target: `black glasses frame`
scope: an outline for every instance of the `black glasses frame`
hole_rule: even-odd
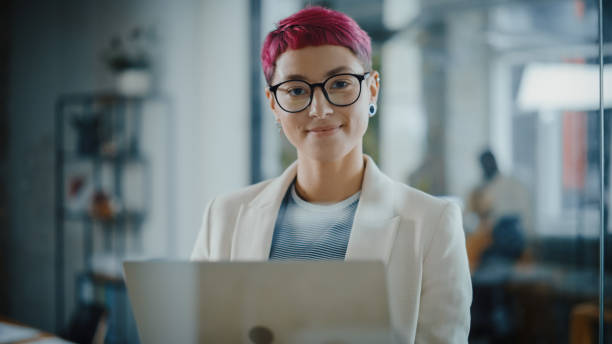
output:
[[[361,93],[362,81],[372,72],[367,72],[363,74],[344,73],[336,74],[329,77],[322,82],[312,84],[305,81],[304,80],[294,79],[284,81],[272,86],[269,86],[269,90],[273,93],[277,104],[285,111],[291,113],[297,113],[303,111],[311,105],[312,101],[314,95],[315,87],[320,87],[327,101],[331,104],[335,106],[343,107],[353,105],[360,97]],[[324,86],[330,79],[343,75],[349,75],[355,77],[359,80],[359,92],[357,98],[352,102],[348,104],[339,105],[331,101],[327,92]],[[277,89],[282,85],[289,82],[296,82],[294,81],[302,82],[306,84],[310,87],[310,98],[307,104],[302,108],[298,110],[292,111],[286,109],[282,106],[278,100],[277,95]]]

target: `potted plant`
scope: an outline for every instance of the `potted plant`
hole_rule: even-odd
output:
[[[109,45],[103,53],[103,58],[110,71],[115,75],[117,91],[121,94],[129,96],[140,96],[148,94],[151,90],[152,76],[152,57],[150,53],[154,39],[153,30],[146,30],[136,27],[123,39],[119,36],[114,36],[111,40]]]

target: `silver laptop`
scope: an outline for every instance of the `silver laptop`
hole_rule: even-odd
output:
[[[311,261],[289,262],[191,262],[145,261],[124,263],[124,270],[129,296],[142,343],[397,343],[391,328],[384,265],[376,262]]]

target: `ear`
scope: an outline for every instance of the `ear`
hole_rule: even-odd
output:
[[[380,76],[378,72],[379,71],[373,70],[370,74],[369,79],[368,86],[370,93],[370,103],[376,104],[379,92],[380,85],[379,80]]]
[[[272,111],[275,112],[276,108],[276,102],[274,98],[274,96],[270,90],[269,87],[266,87],[265,92],[266,97],[268,100],[269,106]]]
[[[276,101],[273,94],[272,93],[269,89],[268,86],[265,90],[265,94],[267,99],[268,99],[268,104],[273,113],[274,117],[275,117],[275,121],[279,122],[279,118],[276,112],[277,112]]]

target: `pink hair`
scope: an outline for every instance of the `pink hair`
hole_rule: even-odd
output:
[[[343,46],[351,50],[361,62],[368,71],[371,67],[371,40],[367,33],[361,29],[353,19],[343,13],[317,6],[303,9],[280,21],[276,29],[268,34],[263,44],[261,55],[261,61],[266,81],[270,83],[274,73],[276,60],[281,54],[290,49],[300,49],[308,46],[335,45]]]

